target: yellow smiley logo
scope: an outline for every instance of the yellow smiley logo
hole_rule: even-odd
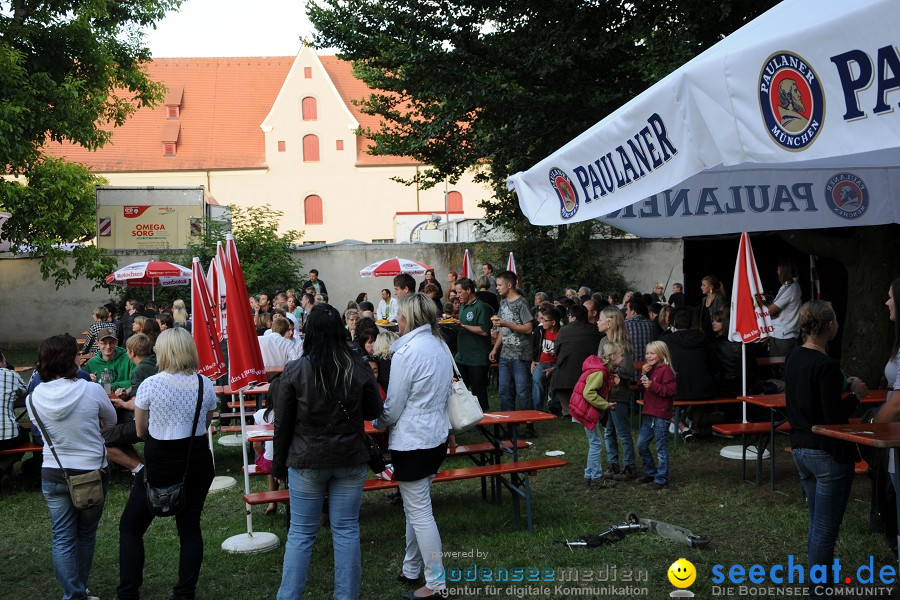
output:
[[[694,583],[697,574],[695,566],[685,558],[680,558],[669,566],[668,573],[668,577],[671,584],[678,588],[686,588]]]

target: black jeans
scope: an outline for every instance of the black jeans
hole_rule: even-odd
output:
[[[489,411],[487,388],[488,384],[489,366],[471,366],[458,363],[458,367],[463,380],[468,386],[477,398],[483,411]]]
[[[214,475],[211,457],[207,463],[194,460],[186,482],[186,503],[184,508],[175,518],[180,541],[180,553],[178,581],[173,589],[172,598],[189,600],[195,598],[195,590],[203,559],[203,540],[200,525],[202,510]],[[145,558],[143,537],[154,518],[147,505],[146,492],[141,474],[135,480],[120,521],[119,559],[120,563],[120,582],[115,593],[120,600],[138,600],[143,579],[143,570]]]

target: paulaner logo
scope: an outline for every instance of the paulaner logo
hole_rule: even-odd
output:
[[[814,142],[824,121],[825,109],[825,99],[818,76],[809,64],[802,57],[787,51],[780,51],[770,56],[765,62],[759,77],[759,102],[764,123],[771,138],[782,147],[791,151],[802,151]]]
[[[561,205],[561,217],[566,220],[572,218],[578,210],[579,206],[579,201],[578,196],[567,173],[558,167],[555,167],[550,170],[549,175],[550,182],[557,194]]]
[[[825,198],[830,209],[837,215],[846,219],[856,219],[865,213],[869,204],[868,192],[867,187],[863,180],[851,173],[840,173],[830,178],[825,187]]]

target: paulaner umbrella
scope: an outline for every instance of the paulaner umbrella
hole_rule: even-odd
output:
[[[473,273],[469,251],[470,250],[466,249],[464,255],[462,266],[460,274],[460,277],[464,278],[473,279]]]

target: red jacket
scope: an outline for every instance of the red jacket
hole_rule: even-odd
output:
[[[598,372],[602,373],[602,383],[599,389],[595,390],[597,395],[605,401],[609,398],[612,385],[611,377],[606,364],[596,355],[589,355],[583,363],[582,368],[583,372],[575,385],[569,401],[569,408],[571,416],[588,429],[593,430],[599,422],[605,426],[608,416],[608,412],[592,404],[585,399],[584,394],[587,381],[590,376]]]
[[[650,380],[650,387],[644,390],[643,397],[644,404],[642,414],[667,419],[671,419],[673,415],[673,398],[677,390],[675,373],[669,366],[659,362],[647,375]]]

